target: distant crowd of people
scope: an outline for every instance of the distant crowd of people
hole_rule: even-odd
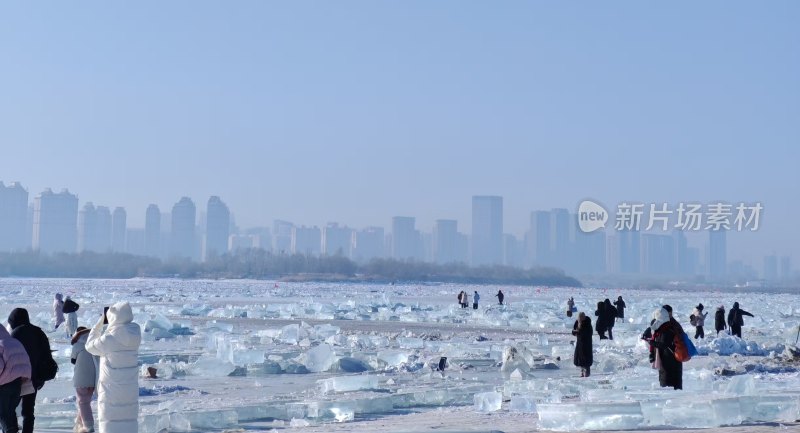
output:
[[[141,329],[133,320],[133,312],[128,302],[120,302],[105,308],[103,313],[91,329],[79,326],[77,312],[80,306],[68,297],[56,293],[53,305],[53,332],[66,322],[65,331],[71,343],[71,362],[74,366],[73,383],[76,392],[77,414],[73,431],[80,433],[96,432],[95,426],[100,433],[137,433],[138,426],[138,352],[141,341]],[[0,325],[0,427],[3,433],[20,433],[16,410],[21,403],[22,433],[34,433],[36,395],[46,383],[57,376],[58,366],[53,357],[47,333],[31,323],[28,311],[23,308],[15,308],[8,317],[8,330]],[[91,408],[91,401],[96,391],[98,398],[98,414],[96,423]]]
[[[469,307],[469,294],[462,290],[457,296],[458,302],[461,308],[465,309]],[[475,290],[472,296],[472,308],[476,311],[479,307],[479,303],[481,298],[480,294]],[[498,290],[498,293],[494,296],[498,298],[499,305],[503,305],[505,296],[502,290]]]
[[[682,389],[682,364],[687,361],[696,353],[696,349],[681,325],[673,316],[673,308],[669,305],[664,305],[653,312],[651,323],[640,337],[649,344],[649,360],[653,368],[658,370],[660,386]],[[581,311],[573,325],[572,335],[576,337],[573,361],[574,365],[580,368],[581,377],[589,377],[593,360],[593,332],[595,328],[600,340],[613,338],[612,331],[616,320],[624,320],[625,302],[620,295],[613,305],[609,299],[598,302],[595,314],[597,321],[593,330],[591,318]],[[741,309],[737,301],[726,316],[723,304],[718,307],[715,316],[715,329],[717,334],[730,328],[730,334],[740,338],[745,316],[755,317],[750,313]],[[704,331],[705,319],[708,313],[704,312],[704,306],[700,302],[689,316],[690,324],[695,327],[694,339],[701,339],[705,337]],[[570,297],[567,302],[567,316],[571,317],[576,310],[574,298]]]

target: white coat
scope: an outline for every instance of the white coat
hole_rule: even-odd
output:
[[[141,341],[141,330],[139,325],[133,322],[133,315],[130,305],[126,302],[119,302],[110,307],[107,313],[108,327],[104,332],[102,316],[90,332],[85,349],[90,353],[100,357],[100,372],[98,384],[98,417],[99,433],[138,433],[138,351]]]
[[[76,388],[86,388],[90,387],[95,388],[97,380],[96,370],[94,357],[86,350],[85,345],[88,339],[88,332],[80,335],[72,346],[71,355],[71,359],[75,361],[73,379],[73,386]]]

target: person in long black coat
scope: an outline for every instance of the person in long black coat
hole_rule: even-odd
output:
[[[651,326],[652,336],[651,345],[657,358],[659,374],[659,383],[661,387],[672,387],[677,390],[682,388],[682,363],[676,359],[674,354],[675,350],[674,339],[676,335],[683,332],[679,323],[672,318],[670,314],[665,308],[662,308],[654,314],[654,321]]]
[[[717,309],[715,315],[715,329],[718,335],[722,331],[726,329],[725,307],[721,304]]]
[[[32,433],[34,429],[34,415],[37,392],[44,386],[44,381],[41,377],[41,373],[44,363],[51,355],[49,340],[42,329],[30,323],[28,311],[23,308],[15,308],[10,314],[8,318],[9,325],[12,330],[11,335],[22,343],[25,348],[31,362],[32,372],[31,381],[36,392],[23,396],[21,413],[23,420],[22,433]]]
[[[591,319],[582,312],[580,312],[571,332],[576,338],[573,364],[581,369],[581,377],[590,377],[590,368],[593,363],[592,334],[593,334]]]
[[[600,339],[609,339],[605,334],[607,328],[607,323],[606,319],[607,315],[605,312],[605,306],[602,301],[597,303],[597,310],[595,311],[596,321],[596,330],[598,334]]]
[[[624,313],[626,306],[625,302],[622,297],[623,296],[618,296],[618,298],[613,304],[615,305],[617,312],[617,318],[622,319],[623,322],[624,320]]]
[[[731,330],[731,334],[742,338],[741,329],[744,324],[743,316],[747,316],[754,317],[753,314],[739,308],[739,302],[735,302],[732,307],[728,314],[728,324]]]
[[[608,335],[608,339],[613,340],[613,330],[618,312],[609,299],[608,298],[604,300],[604,305],[603,310],[605,313],[605,318]]]

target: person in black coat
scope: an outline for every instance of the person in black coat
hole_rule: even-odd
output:
[[[603,310],[605,314],[606,325],[608,333],[608,339],[613,340],[613,330],[618,312],[609,299],[608,298],[604,300],[604,305]]]
[[[617,312],[617,318],[622,319],[623,322],[624,320],[624,311],[626,307],[626,305],[622,297],[623,296],[618,296],[618,298],[613,304],[615,305]]]
[[[676,336],[683,332],[679,323],[671,317],[671,313],[667,309],[663,307],[654,314],[654,321],[651,327],[652,339],[650,343],[654,353],[659,372],[659,383],[661,387],[673,387],[675,390],[682,389],[682,363],[675,358],[674,354],[675,350],[674,339]]]
[[[731,330],[732,335],[738,336],[740,339],[742,336],[741,331],[741,327],[744,325],[743,316],[747,316],[754,317],[753,314],[739,308],[739,302],[735,302],[732,307],[728,314],[728,324]]]
[[[602,301],[597,303],[597,309],[595,312],[595,316],[597,317],[596,324],[595,328],[599,336],[600,340],[607,339],[609,338],[604,334],[607,330],[607,323],[606,319],[607,315],[605,312],[605,306]]]
[[[722,331],[726,329],[725,307],[721,304],[717,309],[715,315],[715,329],[718,335]]]
[[[577,337],[575,344],[574,361],[574,365],[581,368],[581,377],[590,377],[590,368],[593,363],[592,336],[593,332],[591,319],[581,312],[573,327],[572,334]]]
[[[36,392],[22,397],[22,408],[21,412],[23,419],[22,433],[33,433],[34,427],[34,411],[37,392],[44,386],[44,381],[41,377],[41,371],[45,361],[52,357],[49,340],[42,329],[31,324],[27,310],[22,308],[16,308],[9,314],[8,323],[12,330],[11,335],[22,343],[25,348],[31,362],[32,372],[31,381]]]
[[[502,291],[503,290],[498,290],[498,292],[496,295],[497,299],[498,297],[499,305],[503,305],[505,295],[504,294]]]

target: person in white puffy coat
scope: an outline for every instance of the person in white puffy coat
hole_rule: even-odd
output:
[[[106,314],[109,326],[103,331],[104,317],[100,318],[90,332],[86,344],[86,351],[100,357],[100,372],[97,386],[98,394],[98,416],[95,424],[100,433],[138,433],[138,351],[141,341],[141,327],[133,321],[133,312],[128,302],[118,302],[109,308]]]

